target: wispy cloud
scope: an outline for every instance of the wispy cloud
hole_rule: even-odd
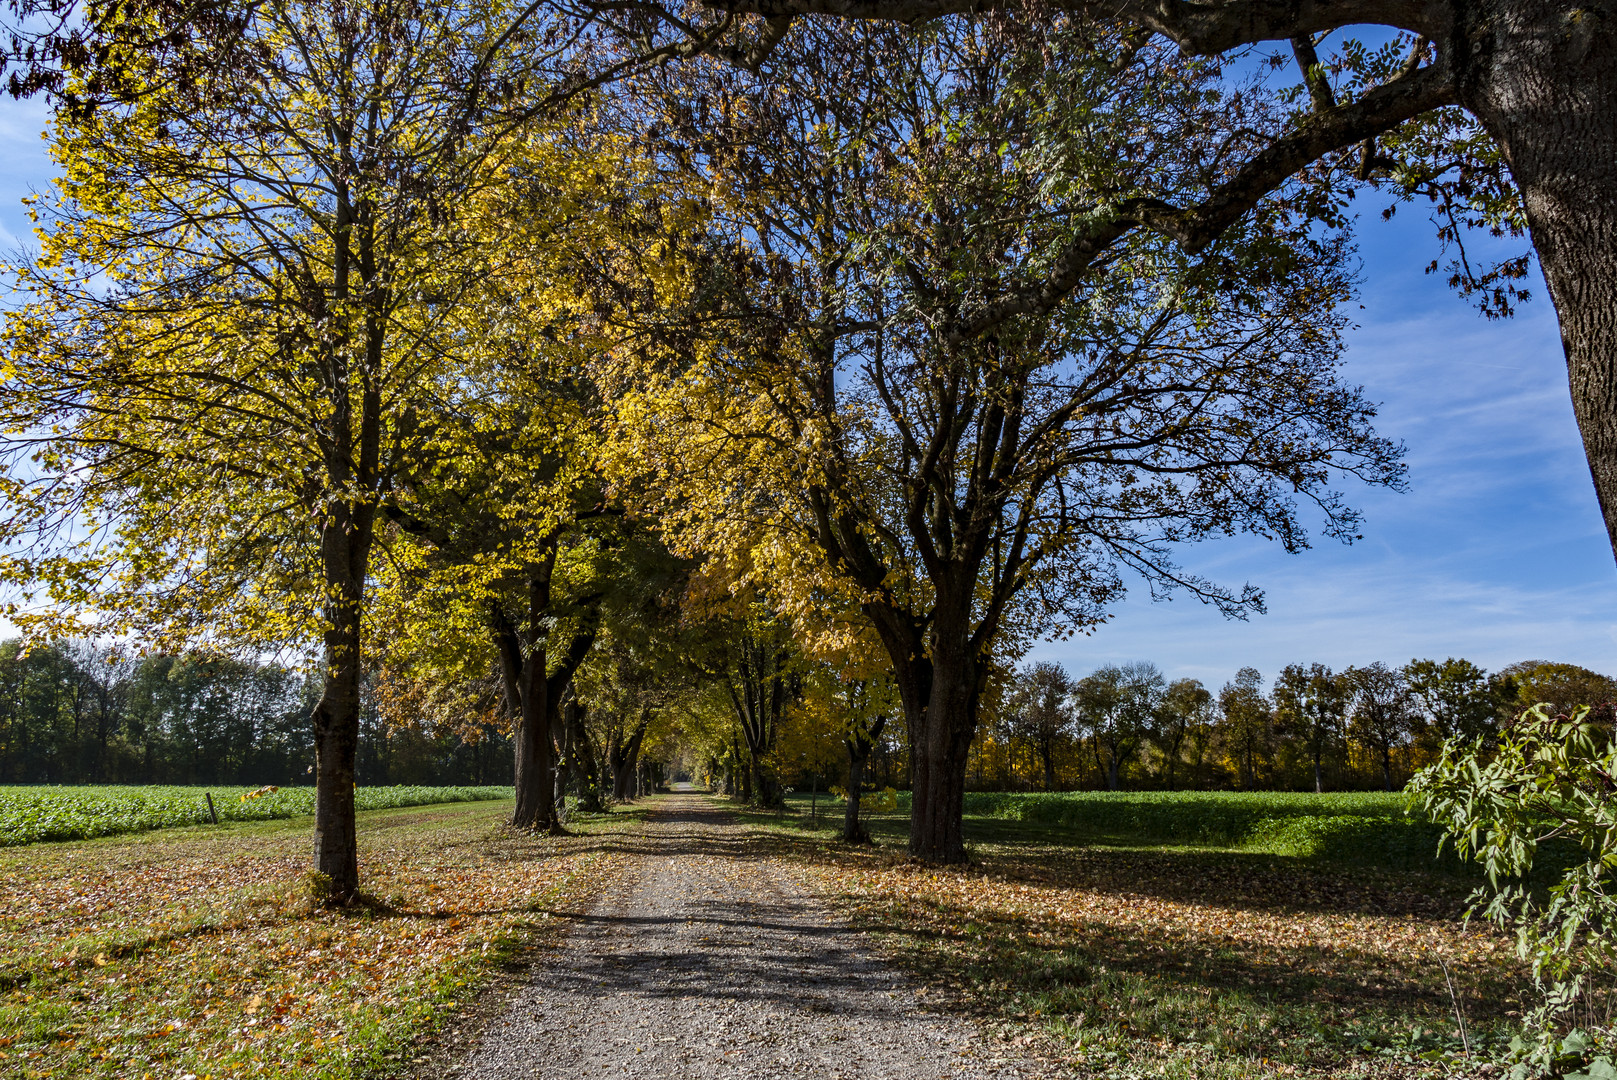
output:
[[[1417,656],[1464,656],[1493,669],[1525,658],[1548,657],[1617,673],[1617,569],[1600,517],[1573,416],[1554,313],[1542,295],[1511,321],[1486,323],[1436,279],[1422,275],[1424,222],[1413,221],[1365,248],[1366,295],[1359,328],[1350,335],[1345,376],[1383,404],[1378,428],[1409,445],[1410,487],[1408,493],[1348,490],[1366,516],[1365,540],[1345,549],[1327,541],[1298,557],[1246,538],[1184,551],[1184,561],[1196,572],[1228,584],[1250,582],[1266,590],[1269,614],[1229,623],[1212,610],[1189,600],[1152,604],[1141,588],[1117,609],[1113,622],[1071,643],[1041,646],[1036,652],[1081,672],[1101,663],[1147,658],[1173,673],[1219,685],[1247,663],[1271,676],[1287,663],[1319,661],[1338,667],[1381,659],[1398,663]]]

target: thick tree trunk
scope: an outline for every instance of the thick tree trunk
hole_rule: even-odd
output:
[[[755,752],[750,752],[752,801],[758,806],[771,807],[779,805],[783,797],[780,787],[776,782],[763,757]]]
[[[354,791],[356,758],[360,725],[360,688],[362,668],[361,616],[374,514],[366,507],[357,513],[336,511],[322,530],[321,552],[327,593],[323,689],[312,716],[315,756],[315,870],[329,879],[330,901],[340,903],[351,899],[359,889]]]
[[[910,836],[910,854],[927,862],[957,863],[966,861],[963,839],[963,797],[972,741],[976,731],[983,672],[983,658],[973,654],[970,630],[970,595],[952,598],[940,595],[932,618],[930,690],[919,724],[921,737],[917,753]]]
[[[593,645],[595,634],[593,627],[573,635],[554,672],[549,672],[550,660],[544,619],[549,614],[551,562],[532,565],[527,574],[525,611],[519,623],[514,621],[499,607],[492,613],[492,625],[508,703],[514,704],[518,714],[513,740],[515,805],[510,823],[516,827],[555,833],[562,831],[555,804],[557,761],[555,735],[560,720],[560,700],[576,669]]]
[[[516,802],[511,821],[513,826],[549,832],[559,829],[554,810],[553,794],[555,774],[555,760],[543,678],[544,650],[539,647],[525,659],[522,672],[523,686],[520,717],[514,735],[515,774],[514,779]]]
[[[1607,10],[1571,0],[1488,0],[1453,4],[1458,23],[1450,45],[1462,59],[1460,89],[1462,101],[1500,144],[1523,196],[1531,236],[1558,316],[1573,405],[1609,538],[1617,552],[1617,19]]]
[[[1044,767],[1044,782],[1046,792],[1052,792],[1056,790],[1056,778],[1053,757],[1053,747],[1046,745],[1041,750],[1041,755]]]
[[[1321,752],[1316,748],[1313,758],[1313,770],[1315,789],[1316,794],[1323,792],[1322,769],[1322,761]]]

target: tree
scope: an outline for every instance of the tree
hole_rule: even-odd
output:
[[[874,677],[848,682],[846,719],[842,738],[847,752],[847,772],[843,838],[846,843],[868,844],[872,841],[860,818],[863,790],[867,765],[875,748],[879,745],[889,722],[898,710],[897,693],[890,676],[879,674]]]
[[[941,20],[920,33],[814,24],[785,37],[759,72],[685,67],[667,92],[660,158],[697,176],[712,202],[701,232],[675,238],[695,251],[703,306],[663,332],[690,343],[647,397],[660,420],[640,458],[667,470],[658,510],[693,550],[735,552],[737,532],[806,538],[822,561],[802,587],[845,589],[876,628],[891,660],[915,757],[911,851],[938,862],[962,859],[962,788],[986,679],[1009,641],[1089,626],[1122,591],[1121,568],[1136,570],[1159,593],[1181,588],[1235,616],[1262,605],[1256,589],[1232,592],[1179,571],[1170,557],[1175,543],[1247,529],[1276,537],[1292,551],[1307,545],[1298,500],[1323,511],[1326,534],[1350,540],[1358,518],[1329,486],[1341,474],[1398,485],[1397,449],[1372,435],[1368,405],[1336,379],[1335,300],[1346,286],[1339,242],[1278,206],[1194,259],[1147,238],[1083,269],[1080,296],[982,328],[966,312],[1002,292],[1027,258],[1055,258],[1120,191],[1162,172],[1193,188],[1215,174],[1182,150],[1186,130],[1200,126],[1208,74],[1166,64],[1113,77],[1073,24],[1035,31],[1009,21]],[[1076,169],[1055,192],[1048,183],[1050,140],[1065,141]],[[758,474],[795,478],[787,487],[752,483]],[[730,101],[726,108],[684,108],[686,101]],[[773,566],[747,546],[736,560]]]
[[[1073,695],[1073,705],[1079,726],[1093,741],[1096,758],[1109,790],[1118,790],[1123,765],[1134,758],[1143,742],[1149,738],[1165,691],[1165,679],[1155,665],[1148,662],[1137,662],[1119,666],[1105,666],[1077,682]]]
[[[1393,791],[1391,756],[1394,748],[1405,744],[1411,735],[1416,705],[1403,672],[1378,661],[1364,667],[1350,668],[1342,675],[1352,694],[1352,707],[1349,735],[1380,758],[1384,790]]]
[[[1489,745],[1496,735],[1507,701],[1514,698],[1515,686],[1498,678],[1490,679],[1485,671],[1468,661],[1451,657],[1440,663],[1434,660],[1412,660],[1404,669],[1404,675],[1418,711],[1417,720],[1420,735],[1435,750],[1451,739],[1458,738],[1475,745]]]
[[[1262,676],[1255,668],[1243,667],[1237,673],[1234,680],[1225,684],[1219,693],[1220,725],[1225,745],[1235,762],[1241,789],[1254,790],[1259,784],[1259,760],[1272,752],[1272,715],[1270,702],[1262,693]]]
[[[1323,183],[1316,206],[1327,218],[1364,182],[1432,201],[1444,245],[1461,243],[1468,226],[1530,237],[1559,318],[1574,408],[1611,544],[1617,554],[1617,368],[1617,325],[1608,316],[1617,299],[1617,54],[1617,34],[1607,18],[1564,0],[1342,0],[1333,3],[1271,4],[1240,0],[1168,5],[1155,0],[1060,0],[1045,19],[1060,19],[1063,12],[1133,26],[1112,54],[1120,68],[1150,58],[1158,34],[1190,56],[1226,57],[1263,42],[1290,42],[1300,84],[1271,99],[1283,106],[1229,145],[1227,162],[1213,191],[1188,193],[1146,186],[1108,207],[1049,264],[1028,260],[992,304],[971,303],[962,313],[980,331],[1032,310],[1047,309],[1084,281],[1085,269],[1142,230],[1169,237],[1197,252],[1300,175]],[[712,6],[766,16],[770,41],[785,36],[795,17],[812,12],[909,23],[985,9],[974,0],[722,0]],[[1481,292],[1487,314],[1507,313],[1528,267],[1526,257],[1511,258],[1487,271],[1475,266],[1461,247],[1450,278],[1464,293]],[[1379,49],[1347,36],[1323,59],[1318,48],[1335,32],[1363,25],[1394,33],[1392,43]],[[1245,81],[1224,99],[1232,113],[1252,109],[1255,87]]]
[[[1499,676],[1510,680],[1514,690],[1514,699],[1506,705],[1511,716],[1537,704],[1547,704],[1557,713],[1569,713],[1580,705],[1591,706],[1595,719],[1611,721],[1617,711],[1617,680],[1576,665],[1538,660],[1517,662],[1500,670]]]
[[[1324,756],[1342,739],[1346,714],[1351,698],[1351,689],[1346,679],[1323,664],[1315,663],[1306,667],[1299,664],[1288,665],[1276,680],[1273,693],[1275,720],[1285,731],[1304,740],[1311,763],[1315,793],[1324,791]]]
[[[1212,694],[1197,679],[1178,679],[1168,686],[1161,700],[1155,730],[1158,746],[1163,756],[1165,786],[1173,790],[1175,769],[1187,744],[1197,747],[1200,752],[1193,763],[1199,770],[1206,743],[1206,733],[1210,728],[1214,705]]]
[[[1055,753],[1061,742],[1072,734],[1074,721],[1071,700],[1075,685],[1059,663],[1043,661],[1024,669],[1015,676],[1009,695],[1008,708],[1011,716],[1013,732],[1033,748],[1043,766],[1045,791],[1057,790]]]
[[[695,642],[686,656],[698,677],[712,684],[730,705],[746,758],[745,798],[756,805],[774,808],[784,797],[774,750],[789,710],[802,694],[802,655],[792,636],[791,628],[761,600],[742,597],[717,609],[695,626]]]
[[[88,75],[59,86],[54,149],[64,173],[58,196],[39,207],[48,220],[40,258],[12,268],[32,302],[7,317],[7,392],[1,421],[8,467],[0,493],[10,505],[4,578],[27,593],[10,611],[19,625],[41,634],[67,623],[112,633],[145,633],[175,648],[197,640],[249,650],[318,645],[324,684],[312,715],[316,752],[315,863],[340,903],[359,888],[352,791],[364,655],[363,624],[379,515],[432,440],[419,421],[461,376],[453,316],[483,282],[475,231],[463,229],[450,209],[487,181],[492,128],[504,124],[495,90],[525,77],[521,64],[492,64],[502,8],[424,7],[374,0],[354,8],[289,2],[253,6],[203,42],[176,31],[186,48],[215,55],[188,78],[168,78],[163,49],[119,53],[129,92],[102,98]],[[44,609],[29,604],[41,583],[50,598]]]

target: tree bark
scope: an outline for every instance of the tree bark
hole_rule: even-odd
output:
[[[560,825],[556,818],[553,800],[555,769],[554,746],[551,739],[548,695],[545,690],[546,651],[542,643],[534,643],[526,653],[517,657],[520,713],[513,740],[515,765],[514,782],[516,802],[511,821],[515,827],[548,832],[559,832]]]
[[[976,653],[971,630],[971,594],[967,589],[939,591],[930,633],[930,689],[922,715],[911,722],[920,734],[912,802],[910,853],[923,861],[948,864],[966,861],[963,838],[963,798],[971,745],[976,732],[981,691],[986,669],[985,658]]]
[[[374,520],[374,508],[338,504],[330,509],[321,533],[321,559],[327,598],[323,647],[324,671],[322,693],[312,715],[315,756],[315,870],[329,880],[330,902],[345,903],[359,891],[354,789],[356,760],[360,723],[360,688],[362,669],[361,620]]]
[[[581,812],[600,813],[605,809],[602,799],[603,781],[594,747],[585,723],[587,707],[575,697],[566,706],[565,722],[569,731],[570,761],[573,781],[579,793]]]
[[[555,833],[562,831],[554,803],[557,759],[555,738],[562,695],[596,639],[593,626],[574,635],[552,672],[545,623],[551,605],[551,577],[556,549],[552,546],[545,561],[529,566],[525,580],[525,609],[519,621],[512,619],[498,604],[491,613],[491,626],[499,656],[507,703],[517,713],[513,741],[515,805],[510,823],[516,827]]]
[[[1491,0],[1454,4],[1456,24],[1451,45],[1459,59],[1461,99],[1502,148],[1523,198],[1529,229],[1559,321],[1573,405],[1609,539],[1617,553],[1617,16],[1605,9],[1563,0]]]

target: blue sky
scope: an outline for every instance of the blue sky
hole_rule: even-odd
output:
[[[1345,374],[1383,405],[1378,428],[1408,445],[1409,488],[1406,493],[1348,489],[1365,513],[1365,540],[1345,547],[1329,540],[1295,557],[1263,542],[1239,538],[1187,548],[1181,561],[1193,571],[1226,584],[1253,583],[1267,593],[1268,614],[1233,623],[1188,598],[1153,604],[1142,587],[1117,607],[1112,621],[1085,638],[1037,647],[1034,656],[1060,660],[1077,674],[1109,662],[1152,659],[1172,677],[1194,676],[1216,688],[1247,663],[1271,678],[1286,663],[1319,661],[1338,667],[1381,659],[1401,663],[1413,657],[1463,656],[1491,669],[1526,658],[1556,659],[1617,674],[1617,567],[1606,540],[1572,416],[1553,312],[1539,280],[1533,301],[1512,321],[1489,324],[1422,268],[1437,254],[1432,227],[1418,207],[1407,207],[1386,224],[1369,201],[1359,233],[1364,282]],[[7,101],[0,105],[0,244],[9,249],[32,236],[19,199],[51,175],[39,135],[46,117],[38,104]]]
[[[1080,674],[1101,663],[1152,659],[1172,677],[1196,676],[1215,688],[1248,663],[1270,678],[1286,663],[1320,661],[1337,668],[1381,659],[1396,664],[1417,657],[1463,656],[1491,669],[1528,658],[1554,659],[1617,673],[1617,564],[1608,545],[1572,414],[1554,315],[1536,269],[1533,300],[1512,320],[1489,323],[1423,268],[1439,253],[1433,227],[1420,207],[1403,207],[1391,223],[1380,221],[1379,204],[1368,200],[1358,231],[1363,283],[1343,374],[1382,406],[1377,428],[1408,445],[1408,492],[1345,489],[1365,514],[1364,539],[1348,547],[1326,539],[1296,557],[1251,538],[1216,542],[1183,550],[1186,567],[1225,584],[1253,583],[1266,591],[1268,614],[1233,623],[1188,598],[1154,604],[1140,588],[1092,635],[1034,650]]]

